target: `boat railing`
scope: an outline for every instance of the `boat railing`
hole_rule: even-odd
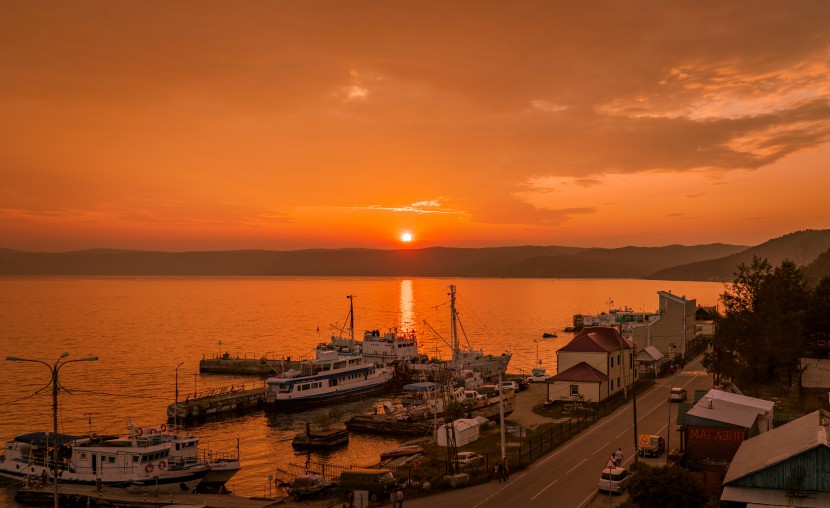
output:
[[[240,384],[238,385],[231,385],[223,387],[207,389],[193,395],[188,394],[184,401],[193,400],[208,397],[219,396],[233,393],[245,390],[245,384]]]

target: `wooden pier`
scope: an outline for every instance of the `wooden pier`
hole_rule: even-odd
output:
[[[168,486],[133,489],[106,487],[98,491],[95,486],[87,485],[61,484],[59,494],[60,506],[106,507],[153,508],[172,505],[181,506],[195,506],[209,508],[265,508],[282,502],[284,498],[249,498],[231,495],[209,494],[194,494],[172,489]],[[20,488],[15,495],[15,500],[22,504],[40,506],[52,506],[54,492],[48,484],[45,488]]]

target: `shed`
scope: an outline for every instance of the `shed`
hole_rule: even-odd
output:
[[[456,446],[462,446],[475,441],[479,439],[479,422],[475,419],[458,419],[449,424],[449,432],[447,429],[447,424],[441,425],[436,431],[436,441],[439,446],[447,447],[448,432],[453,433]]]

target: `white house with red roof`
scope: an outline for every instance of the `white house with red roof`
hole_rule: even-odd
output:
[[[557,351],[557,374],[549,379],[551,400],[582,400],[586,402],[600,402],[628,388],[636,378],[636,374],[633,344],[622,336],[616,327],[585,327],[566,345]]]

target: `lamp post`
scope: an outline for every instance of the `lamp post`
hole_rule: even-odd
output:
[[[60,370],[64,365],[75,362],[90,361],[97,361],[99,357],[93,356],[77,359],[61,361],[70,354],[64,351],[52,365],[44,361],[10,356],[5,357],[7,361],[18,361],[44,364],[51,372],[52,395],[53,401],[53,471],[54,493],[54,507],[59,508],[59,503],[58,462],[59,458],[58,437],[58,417],[57,419],[59,385],[58,376]]]
[[[672,406],[671,393],[671,387],[670,387],[669,395],[667,400],[668,408],[667,436],[666,443],[666,466],[670,465],[669,464],[670,445],[671,427],[671,410]]]
[[[177,423],[178,405],[177,407],[178,401],[178,396],[179,392],[178,387],[178,369],[186,362],[182,361],[177,366],[175,369],[175,393],[174,416],[174,433],[177,432]]]

